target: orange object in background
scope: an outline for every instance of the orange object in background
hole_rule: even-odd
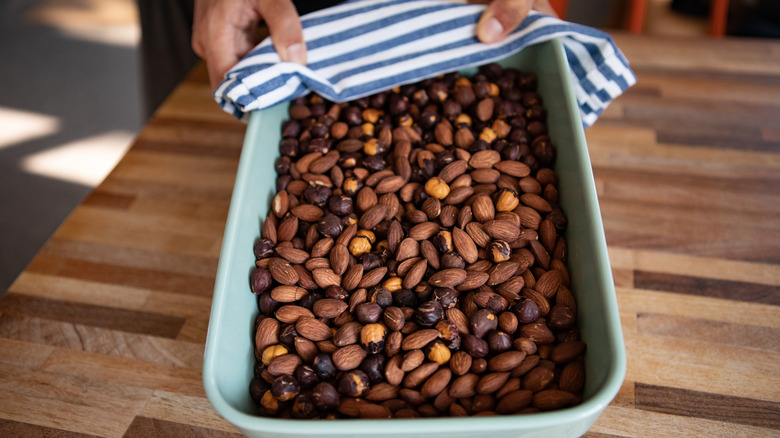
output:
[[[710,0],[710,27],[709,32],[711,37],[723,37],[725,34],[728,11],[729,0]],[[642,33],[647,5],[647,0],[631,0],[628,13],[627,21],[627,25],[629,32],[636,34]]]
[[[568,5],[568,0],[549,0],[550,4],[557,14],[561,19],[565,19],[566,17]]]

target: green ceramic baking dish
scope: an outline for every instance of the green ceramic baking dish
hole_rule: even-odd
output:
[[[266,217],[275,188],[274,162],[277,155],[281,123],[287,116],[287,105],[281,105],[252,114],[247,131],[231,202],[217,275],[204,358],[203,378],[206,394],[217,411],[246,435],[254,437],[406,437],[447,438],[488,436],[492,438],[513,437],[572,437],[584,434],[616,395],[625,376],[626,359],[614,287],[593,176],[577,105],[569,78],[565,53],[560,41],[555,40],[528,47],[500,64],[536,73],[539,78],[539,89],[549,114],[548,123],[551,139],[558,149],[556,166],[561,204],[568,217],[567,241],[569,252],[568,265],[572,281],[572,290],[578,302],[578,325],[587,347],[585,355],[586,379],[582,404],[557,411],[513,416],[370,420],[297,420],[266,418],[253,415],[255,409],[248,392],[248,384],[253,374],[253,326],[257,312],[256,297],[248,290],[249,273],[254,264],[253,243],[260,234],[261,220]]]

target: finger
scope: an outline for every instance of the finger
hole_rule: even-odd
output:
[[[499,41],[505,37],[519,25],[526,17],[532,5],[533,0],[496,0],[491,2],[481,16],[477,26],[477,36],[482,42],[491,43]]]
[[[261,14],[267,26],[273,42],[274,46],[282,61],[294,62],[306,65],[306,46],[303,38],[302,27],[297,11],[291,0],[259,0],[258,6]]]

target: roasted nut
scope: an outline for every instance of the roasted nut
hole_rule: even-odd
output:
[[[448,196],[450,192],[450,188],[448,184],[442,179],[438,177],[432,177],[426,182],[425,187],[425,192],[427,195],[437,199],[443,200]]]
[[[352,370],[342,375],[338,382],[338,392],[346,396],[353,397],[359,397],[367,391],[370,385],[367,374],[359,370]]]
[[[298,382],[294,377],[288,375],[284,375],[276,378],[271,385],[271,392],[275,399],[282,402],[290,400],[297,396],[300,392],[300,388]]]
[[[491,260],[495,263],[499,263],[510,259],[512,252],[510,246],[507,242],[500,240],[493,240],[486,248]]]
[[[387,331],[383,325],[375,323],[367,324],[362,328],[360,336],[362,346],[368,350],[370,354],[375,354],[383,350],[385,342],[385,338]]]
[[[469,320],[469,331],[474,335],[480,338],[484,337],[488,332],[497,328],[498,323],[498,319],[495,314],[494,314],[487,309],[479,309],[472,314]]]

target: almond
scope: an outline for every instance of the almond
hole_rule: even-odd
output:
[[[456,178],[465,173],[468,168],[468,163],[464,160],[456,160],[446,165],[440,172],[438,176],[448,184],[452,182]]]
[[[335,318],[348,308],[348,304],[342,300],[329,298],[318,299],[313,305],[312,310],[317,317],[324,318]]]
[[[267,347],[279,343],[279,338],[280,324],[275,318],[265,318],[258,324],[255,336],[255,349],[261,352]]]
[[[402,341],[401,348],[404,350],[411,350],[420,349],[435,339],[438,338],[439,334],[438,330],[434,329],[421,329],[409,335]]]
[[[456,287],[456,290],[461,291],[466,291],[476,289],[483,285],[488,281],[489,277],[487,273],[475,270],[468,270],[466,278],[463,283],[462,283]]]
[[[313,341],[322,341],[331,338],[332,334],[331,329],[324,323],[314,318],[308,317],[301,317],[295,324],[296,331],[302,336]]]
[[[432,237],[438,232],[440,231],[440,225],[434,222],[424,222],[418,224],[414,226],[409,230],[408,237],[418,241],[430,239]]]
[[[342,283],[341,285],[346,291],[351,291],[356,288],[362,279],[363,275],[363,268],[362,264],[356,263],[356,264],[348,268],[342,279]]]
[[[505,160],[493,164],[493,167],[503,173],[513,177],[522,178],[526,177],[531,174],[531,169],[525,164],[519,161],[513,161]]]
[[[405,239],[399,244],[398,249],[396,255],[396,261],[401,261],[405,260],[409,258],[418,256],[420,251],[419,243],[413,238],[410,237]]]
[[[519,263],[511,261],[505,261],[497,264],[488,271],[489,278],[487,282],[487,286],[496,286],[510,279],[518,271]]]
[[[361,280],[358,285],[359,288],[369,288],[379,283],[384,277],[387,272],[388,268],[386,267],[380,267],[372,270],[364,274]]]
[[[456,399],[471,397],[476,395],[476,385],[480,378],[477,374],[470,373],[461,376],[455,379],[450,386],[449,391],[450,396]]]
[[[544,213],[548,213],[552,211],[552,207],[547,200],[540,196],[532,193],[525,193],[520,196],[521,203],[539,212]]]
[[[337,351],[332,354],[332,361],[337,368],[342,371],[346,371],[356,369],[363,361],[367,354],[366,350],[358,344],[353,344],[338,349]]]
[[[469,333],[468,327],[469,323],[468,319],[464,313],[460,309],[456,308],[450,308],[445,311],[446,317],[455,324],[458,330],[462,335]]]
[[[510,371],[521,364],[526,357],[526,353],[519,351],[506,351],[495,356],[488,361],[488,369],[494,372],[503,372]]]
[[[284,285],[294,285],[298,282],[299,278],[298,274],[289,262],[281,258],[273,257],[269,262],[268,268],[271,275],[276,281]]]
[[[337,347],[342,347],[358,343],[360,339],[360,333],[363,326],[358,321],[354,321],[343,324],[334,334],[333,341]]]
[[[392,418],[392,412],[386,407],[378,404],[372,403],[359,403],[358,408],[359,414],[357,415],[361,418],[368,419],[387,419]]]
[[[282,285],[283,286],[278,286],[271,290],[271,298],[279,302],[286,303],[294,302],[299,300],[308,294],[307,290],[303,288],[298,286],[294,286]]]
[[[384,220],[386,214],[389,207],[384,204],[376,204],[363,213],[358,223],[361,228],[370,230],[377,226],[381,222]]]
[[[330,264],[333,270],[336,275],[340,275],[344,274],[349,266],[351,256],[348,249],[346,245],[335,245],[330,252],[329,257]]]
[[[277,193],[274,197],[272,203],[272,210],[276,217],[280,219],[287,213],[289,206],[289,202],[288,195],[286,191],[282,190]]]
[[[385,178],[379,182],[376,186],[374,190],[376,194],[380,194],[395,193],[408,182],[408,178],[400,175],[393,175]],[[408,161],[402,159],[402,161],[406,161],[408,165]]]
[[[492,97],[485,97],[477,103],[477,106],[475,111],[478,119],[484,122],[490,120],[493,116],[495,105],[495,103]],[[500,161],[500,155],[498,159]]]
[[[510,243],[516,240],[520,234],[519,227],[506,220],[492,220],[484,223],[483,225],[484,229],[490,237],[496,240],[502,240]]]
[[[405,388],[415,388],[419,386],[435,372],[439,368],[439,364],[435,362],[428,362],[421,365],[412,371],[406,374],[402,383]]]
[[[290,247],[283,247],[277,246],[275,250],[277,254],[283,258],[291,263],[298,264],[303,264],[309,259],[310,255],[305,251],[296,248]]]
[[[553,222],[549,219],[545,219],[540,223],[539,230],[539,238],[545,248],[549,252],[553,252],[558,238],[557,231]]]
[[[510,376],[510,372],[495,372],[482,376],[476,384],[476,392],[479,394],[490,394],[499,390],[506,382]]]
[[[312,161],[308,168],[308,172],[316,174],[324,173],[328,171],[335,165],[336,165],[340,157],[339,152],[335,150],[331,150],[323,156],[316,159]]]
[[[416,349],[408,352],[403,356],[403,360],[400,366],[403,371],[407,372],[411,371],[415,369],[423,363],[425,359],[425,354],[420,349]]]
[[[555,345],[551,351],[549,359],[558,364],[564,364],[570,362],[582,354],[586,347],[586,343],[579,341],[568,341]]]
[[[458,186],[460,187],[453,188],[450,192],[441,202],[446,205],[460,204],[470,197],[474,194],[474,188],[470,186]]]
[[[385,367],[385,378],[388,383],[392,385],[400,385],[403,380],[405,372],[399,367],[402,361],[402,357],[400,355],[396,355],[391,358],[390,359]]]
[[[302,362],[301,358],[297,355],[288,353],[275,357],[268,366],[268,371],[272,376],[293,375],[295,370]]]
[[[440,270],[431,276],[428,281],[431,286],[438,287],[454,287],[464,282],[467,275],[464,269],[450,268],[448,269]]]
[[[294,237],[297,232],[298,228],[298,218],[295,216],[290,216],[283,220],[282,220],[277,228],[277,238],[278,242],[291,241]]]
[[[574,404],[578,397],[574,394],[566,391],[554,389],[548,389],[534,394],[533,399],[533,405],[539,409],[545,411],[559,409]]]
[[[478,258],[478,252],[477,247],[473,239],[462,229],[455,227],[452,230],[452,237],[453,243],[458,252],[468,264],[476,262]]]
[[[535,286],[536,291],[542,294],[545,298],[549,299],[553,297],[562,283],[562,274],[558,271],[553,269],[546,272],[537,279],[536,288]]]
[[[469,222],[465,227],[465,231],[471,238],[474,243],[480,247],[485,247],[490,243],[491,239],[489,235],[485,230],[482,224],[478,222]]]
[[[535,210],[529,207],[521,205],[513,210],[520,217],[521,223],[523,227],[535,230],[539,228],[542,218],[540,214]]]
[[[318,240],[314,245],[311,250],[310,256],[313,258],[323,257],[329,254],[334,245],[334,239],[329,237],[325,237]]]
[[[585,375],[583,361],[573,361],[566,364],[561,372],[559,380],[559,388],[562,390],[573,393],[578,393],[581,391],[584,384]]]
[[[485,168],[481,169],[476,169],[471,172],[470,175],[474,182],[481,184],[492,184],[496,183],[499,179],[501,175],[500,171],[490,168]]]
[[[290,209],[291,213],[299,219],[308,222],[317,222],[321,219],[324,214],[322,210],[318,207],[314,205],[308,204],[300,204]]]
[[[519,330],[522,337],[529,338],[538,344],[549,344],[555,341],[555,336],[547,326],[543,320],[538,320],[537,322],[521,325]]]
[[[463,351],[456,351],[452,356],[449,363],[450,368],[455,375],[461,376],[468,372],[471,367],[472,363],[472,357],[467,353]]]
[[[312,273],[314,280],[322,289],[326,289],[331,286],[340,286],[341,282],[341,277],[337,274],[331,269],[319,268],[321,269],[314,269]]]
[[[420,392],[423,397],[430,398],[435,397],[445,389],[449,383],[452,377],[452,371],[448,368],[443,368],[438,370],[427,379],[423,384],[420,390]]]
[[[275,315],[276,319],[284,323],[293,324],[297,322],[300,318],[304,317],[313,318],[314,316],[312,312],[305,308],[300,306],[294,305],[285,305],[276,310]]]
[[[529,390],[517,390],[507,394],[501,399],[496,407],[496,411],[498,414],[507,415],[517,413],[531,405],[533,398],[533,393]]]
[[[372,385],[367,393],[364,398],[371,401],[383,401],[393,399],[398,397],[399,389],[398,385],[393,385],[386,382],[380,382],[380,383]]]
[[[428,265],[428,261],[424,259],[415,263],[412,267],[406,274],[403,281],[402,285],[404,289],[412,289],[419,284],[422,280],[426,272]]]
[[[311,341],[305,338],[297,335],[294,339],[294,346],[297,353],[301,358],[304,362],[311,363],[319,352],[316,345]]]
[[[536,392],[540,391],[546,387],[554,379],[554,371],[542,366],[538,366],[531,370],[524,375],[522,380],[523,388]]]

